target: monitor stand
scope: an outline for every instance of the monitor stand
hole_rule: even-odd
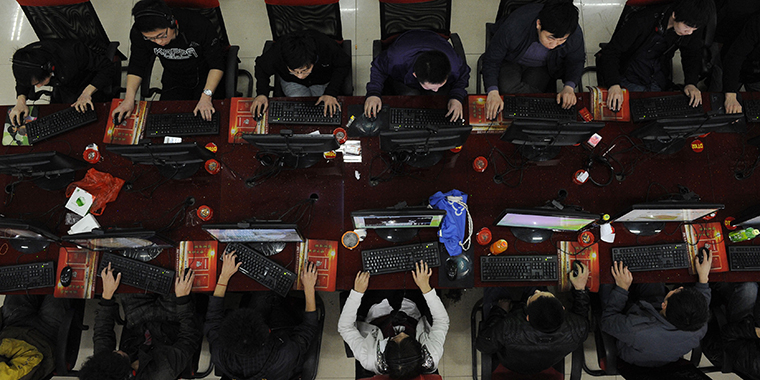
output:
[[[519,145],[518,150],[522,156],[526,159],[530,161],[540,161],[538,162],[548,161],[555,158],[559,153],[562,147],[558,146],[546,146],[524,145]]]
[[[623,226],[630,232],[635,235],[644,236],[652,236],[657,234],[661,232],[665,226],[665,222],[623,222]]]
[[[33,179],[33,182],[41,189],[49,191],[53,191],[63,189],[67,186],[74,181],[75,172],[73,171],[47,177],[49,176],[44,176]]]
[[[390,242],[398,243],[408,241],[414,238],[418,233],[418,228],[397,228],[395,229],[375,229],[376,233],[383,239]]]
[[[319,153],[315,153],[303,154],[299,155],[286,153],[282,155],[283,163],[285,167],[296,169],[303,169],[308,168],[314,165],[323,159],[323,154]]]
[[[413,154],[407,162],[406,160],[406,164],[416,168],[424,168],[433,166],[439,162],[443,157],[443,152],[432,152],[425,154]]]
[[[680,151],[686,144],[686,139],[680,138],[675,138],[667,140],[662,140],[658,139],[653,141],[645,142],[644,144],[644,148],[656,154],[669,155],[674,154]]]
[[[250,243],[246,243],[245,245],[254,250],[257,251],[265,256],[271,256],[280,253],[285,247],[287,243],[281,242],[252,242]]]
[[[195,174],[200,168],[204,163],[200,162],[201,163],[191,163],[185,164],[181,166],[169,165],[157,165],[158,170],[160,174],[164,177],[168,179],[173,179],[177,180],[189,178]]]
[[[515,237],[520,240],[529,243],[541,243],[550,239],[553,234],[553,231],[544,229],[539,229],[516,227],[511,227],[510,230]]]
[[[49,241],[29,239],[9,239],[9,244],[12,248],[21,253],[28,254],[40,252],[48,247],[50,243]]]

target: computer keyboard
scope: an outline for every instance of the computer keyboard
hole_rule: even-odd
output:
[[[433,128],[457,127],[465,125],[464,120],[462,119],[451,122],[450,117],[446,117],[447,109],[431,109],[409,108],[391,108],[390,115],[390,129],[394,131],[405,130]]]
[[[285,297],[297,279],[297,275],[293,272],[265,257],[260,253],[243,244],[237,243],[232,243],[227,245],[225,252],[226,254],[234,250],[237,257],[238,262],[242,262],[239,271],[280,295]]]
[[[341,125],[342,117],[340,110],[330,116],[324,116],[324,107],[322,104],[316,105],[310,102],[288,101],[270,101],[268,109],[268,122],[272,124],[298,124],[321,125]]]
[[[506,281],[558,281],[558,257],[555,255],[500,255],[498,256],[481,256],[480,264],[481,276],[481,281],[485,282]]]
[[[366,250],[361,250],[363,270],[368,272],[372,275],[407,271],[411,271],[415,269],[415,264],[421,260],[427,263],[429,267],[437,267],[441,266],[438,241],[423,243]]]
[[[503,119],[510,119],[537,120],[564,121],[577,121],[577,113],[574,105],[569,109],[564,109],[557,103],[555,98],[548,98],[513,96],[504,96]]]
[[[80,113],[74,107],[70,107],[49,115],[41,117],[26,124],[27,135],[31,144],[68,131],[97,121],[97,112],[88,108],[88,110]]]
[[[760,122],[760,99],[750,99],[742,101],[743,111],[746,117],[748,122]]]
[[[114,253],[106,252],[101,257],[96,275],[101,276],[101,271],[106,268],[110,262],[112,269],[121,273],[121,283],[156,293],[165,294],[169,294],[175,280],[176,272],[173,270],[167,269],[140,261],[134,260]]]
[[[196,116],[192,113],[158,114],[149,114],[146,121],[145,132],[145,137],[183,136],[215,135],[219,133],[220,123],[220,112],[215,112],[212,116],[212,121],[204,121],[201,116]]]
[[[671,96],[654,97],[646,98],[630,99],[630,110],[632,121],[636,122],[640,122],[665,118],[704,116],[704,111],[702,106],[692,107],[690,104],[690,98],[684,95],[673,95]]]
[[[728,246],[728,257],[731,271],[760,271],[760,246]]]
[[[688,268],[690,266],[688,248],[687,243],[670,243],[666,244],[626,247],[613,247],[611,251],[613,261],[622,262],[631,271],[644,271],[663,270]]]
[[[4,266],[0,266],[0,293],[23,290],[56,286],[56,276],[54,262],[50,261],[48,262],[40,262],[17,265]]]

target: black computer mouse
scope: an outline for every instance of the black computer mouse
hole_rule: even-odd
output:
[[[377,114],[369,117],[363,114],[361,114],[354,122],[350,127],[355,129],[360,137],[368,137],[377,136],[380,132],[381,124],[378,120]]]
[[[115,114],[114,113],[113,119],[113,123],[114,125],[118,125],[120,124],[119,119],[119,115]]]
[[[449,257],[446,261],[445,265],[447,278],[451,281],[455,281],[457,276],[458,270],[457,260],[453,257]]]
[[[579,262],[576,260],[572,262],[572,276],[574,277],[578,277],[578,274],[579,276],[581,270],[581,266]]]
[[[185,279],[183,278],[187,277],[188,273],[191,272],[191,268],[189,267],[188,267],[184,270],[182,278]]]
[[[254,120],[257,122],[261,121],[263,117],[263,113],[255,113],[253,114],[252,115]]]
[[[704,261],[705,257],[709,255],[709,250],[708,248],[703,246],[698,251],[696,257],[697,257],[700,264],[702,264]]]
[[[73,269],[69,266],[65,266],[61,271],[60,278],[60,282],[63,287],[68,287],[71,283],[73,275]]]

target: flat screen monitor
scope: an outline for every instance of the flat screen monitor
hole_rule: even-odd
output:
[[[743,114],[724,114],[722,115],[712,115],[697,117],[660,119],[649,123],[633,131],[630,135],[644,141],[645,148],[659,154],[674,154],[683,148],[687,138],[700,136],[712,132],[740,133],[746,131],[746,123]]]
[[[166,178],[175,179],[180,179],[189,178],[201,168],[207,160],[215,158],[215,154],[204,147],[199,146],[195,142],[191,143],[163,144],[121,145],[110,145],[105,148],[109,151],[118,154],[130,160],[135,164],[150,165],[156,166],[161,174]]]
[[[535,208],[533,209],[505,209],[494,223],[497,226],[511,227],[511,231],[516,238],[531,243],[539,243],[549,239],[554,231],[578,231],[597,220],[599,215],[577,211]]]
[[[20,154],[0,155],[0,173],[17,177],[21,179],[28,178],[32,179],[35,184],[41,188],[47,190],[58,190],[64,188],[73,181],[75,172],[88,166],[86,162],[67,156],[55,151],[49,152],[28,153]],[[5,190],[11,192],[12,188]]]
[[[651,203],[635,204],[625,212],[612,219],[613,222],[621,222],[631,233],[639,235],[648,236],[659,233],[664,227],[664,223],[669,222],[691,222],[724,208],[724,204],[713,204],[693,202],[674,201],[676,202],[657,202]]]
[[[555,158],[560,151],[560,147],[578,145],[590,139],[593,134],[601,130],[605,124],[601,122],[573,122],[563,123],[552,121],[514,120],[501,137],[501,139],[518,146],[522,156],[531,161],[545,161]]]
[[[175,243],[168,238],[154,231],[125,229],[105,230],[95,229],[90,232],[63,236],[61,240],[95,251],[122,251],[156,249],[162,249],[174,247]]]
[[[749,226],[756,227],[760,226],[760,205],[743,210],[732,224],[742,226]]]
[[[46,248],[52,242],[59,241],[59,237],[43,227],[26,221],[4,218],[0,218],[0,238],[9,240],[9,244],[16,250],[23,253],[34,253],[39,252]]]
[[[365,210],[355,211],[351,213],[354,228],[359,229],[375,229],[378,234],[386,240],[394,242],[408,241],[418,234],[418,228],[440,228],[442,221],[446,214],[445,210],[422,208],[403,208],[401,209],[389,209]]]
[[[205,224],[201,227],[217,240],[225,243],[238,242],[242,243],[255,242],[302,242],[304,239],[295,224],[275,223],[246,223],[228,224]]]
[[[459,127],[450,127],[395,131],[380,131],[380,149],[391,154],[396,161],[403,162],[415,167],[426,167],[433,166],[441,160],[445,151],[464,145],[472,130],[472,126],[463,126]]]
[[[271,134],[244,134],[243,139],[258,148],[260,152],[278,155],[282,165],[291,168],[307,168],[314,165],[322,159],[323,153],[338,149],[341,146],[332,134],[293,134],[293,130],[282,130],[279,135]],[[271,165],[276,163],[267,163]]]

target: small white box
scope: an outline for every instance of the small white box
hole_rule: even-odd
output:
[[[88,213],[93,203],[93,196],[89,193],[82,189],[77,187],[67,202],[65,207],[75,213],[83,217]]]

